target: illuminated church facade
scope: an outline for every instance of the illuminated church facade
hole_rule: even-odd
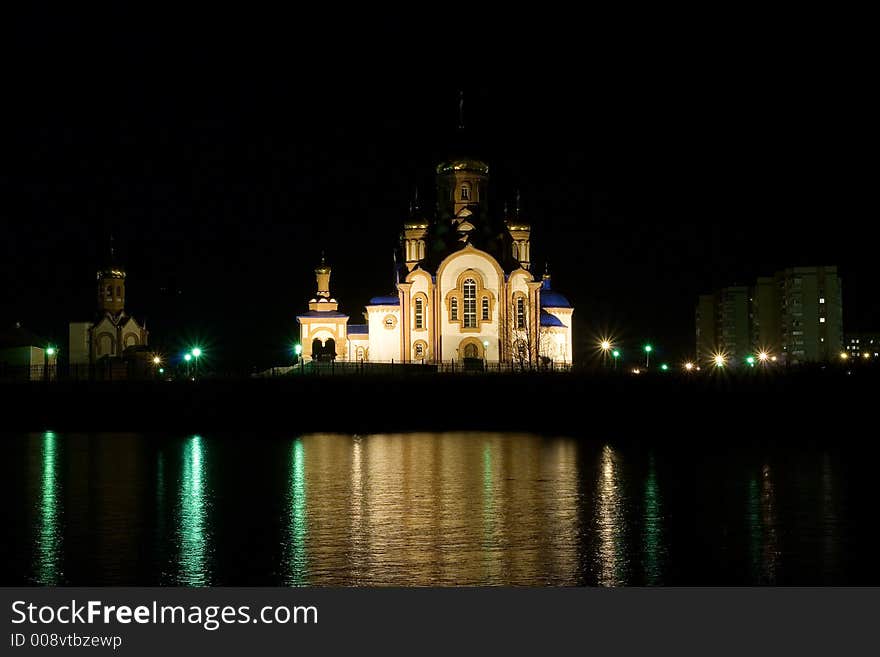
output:
[[[305,313],[297,315],[303,359],[409,363],[474,362],[532,365],[568,365],[572,363],[573,308],[565,296],[552,289],[549,272],[537,280],[532,272],[530,223],[520,217],[519,204],[499,217],[489,215],[487,197],[489,166],[481,161],[467,158],[450,160],[436,167],[437,209],[430,218],[415,202],[401,233],[395,288],[391,293],[371,298],[363,314],[365,323],[351,323],[330,291],[331,268],[323,259],[315,271],[318,288]]]

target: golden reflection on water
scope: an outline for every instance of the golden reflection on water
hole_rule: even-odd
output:
[[[601,451],[599,473],[597,480],[596,507],[594,523],[598,536],[596,557],[597,575],[597,583],[601,586],[620,586],[626,584],[627,559],[625,555],[624,534],[624,508],[617,457],[614,451],[609,445],[605,445]]]
[[[290,584],[333,585],[417,585],[577,584],[579,540],[577,445],[570,440],[545,440],[538,437],[473,433],[469,434],[383,434],[357,437],[314,434],[293,440],[307,457],[300,461],[292,459],[290,514],[291,549],[308,558],[285,557],[284,580]],[[347,471],[351,477],[332,476]]]

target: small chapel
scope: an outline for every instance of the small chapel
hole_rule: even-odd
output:
[[[490,214],[488,204],[489,165],[472,158],[453,158],[436,166],[437,207],[430,215],[415,202],[401,232],[395,289],[392,293],[373,297],[365,307],[363,323],[351,323],[330,291],[331,266],[323,258],[315,270],[317,289],[308,306],[308,311],[297,316],[303,359],[367,362],[437,363],[460,362],[507,363],[525,365],[571,365],[573,308],[565,296],[553,289],[548,270],[539,279],[532,273],[530,223],[520,215],[519,201],[499,216]]]
[[[105,266],[98,269],[96,277],[96,312],[92,321],[70,322],[69,327],[69,357],[71,365],[94,365],[103,361],[109,363],[120,360],[135,348],[146,346],[148,341],[148,330],[126,311],[125,304],[126,271],[116,260],[111,239],[110,258]]]

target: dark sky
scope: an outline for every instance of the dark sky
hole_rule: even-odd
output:
[[[4,145],[0,175],[0,236],[3,246],[0,322],[19,321],[66,344],[66,321],[89,318],[94,309],[94,271],[104,257],[111,232],[129,273],[127,309],[148,324],[154,341],[171,350],[197,339],[210,349],[218,367],[261,365],[282,360],[315,284],[312,270],[324,248],[333,267],[332,292],[356,322],[368,297],[392,291],[391,257],[414,187],[426,198],[433,196],[433,167],[447,154],[456,123],[458,89],[464,89],[467,121],[475,155],[490,162],[493,210],[520,190],[524,216],[533,223],[533,258],[539,271],[548,260],[556,286],[575,304],[576,356],[591,349],[595,334],[607,328],[632,345],[650,338],[664,358],[680,358],[692,350],[695,295],[794,265],[837,264],[844,280],[845,329],[879,329],[876,266],[876,105],[866,41],[828,25],[797,25],[781,20],[729,24],[711,20],[703,31],[650,24],[586,22],[581,30],[488,21],[485,27],[423,21],[339,24],[299,14],[166,14],[119,8],[112,14],[34,13],[14,21],[4,87]]]

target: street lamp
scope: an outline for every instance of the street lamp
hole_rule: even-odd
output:
[[[694,368],[694,364],[689,361],[684,364],[684,368],[687,372],[691,372]]]
[[[54,356],[56,353],[56,349],[51,346],[47,348],[46,352],[49,357]]]
[[[488,367],[487,366],[488,360],[488,354],[489,342],[486,340],[483,341],[484,351],[484,368]]]
[[[726,359],[724,355],[719,353],[714,355],[713,360],[715,367],[724,367],[726,363]]]
[[[758,355],[758,359],[762,364],[766,364],[766,362],[770,360],[770,356],[768,352],[766,351],[761,351]]]
[[[613,364],[613,368],[616,372],[617,367],[617,363],[621,355],[621,353],[618,349],[614,349],[612,352]]]
[[[607,363],[608,353],[612,347],[611,342],[607,339],[602,339],[599,344],[599,348],[601,349],[602,353],[602,358],[603,368],[607,368]]]
[[[194,347],[191,352],[193,357],[195,358],[195,375],[198,376],[199,359],[202,354],[202,350],[198,347]]]
[[[301,355],[302,351],[302,346],[299,342],[294,345],[294,351],[296,358],[296,359],[297,364],[300,360]]]
[[[750,367],[754,367],[755,363],[755,357],[751,355],[750,355],[745,358],[746,362]]]
[[[650,355],[653,349],[652,345],[648,344],[644,345],[644,350],[646,354],[646,368],[650,367],[649,366],[650,360]]]
[[[669,367],[668,364],[664,363],[663,362],[660,369],[663,371],[668,371]]]

